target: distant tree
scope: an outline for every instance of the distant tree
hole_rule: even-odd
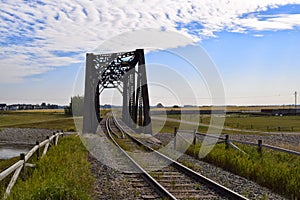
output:
[[[65,106],[64,109],[65,115],[70,115],[68,116],[72,115],[72,105],[71,102],[69,106]]]
[[[47,107],[49,109],[58,109],[59,106],[54,104],[48,104]]]
[[[110,104],[106,104],[102,106],[102,108],[109,109],[112,107]]]
[[[161,104],[163,103],[159,103],[155,106],[158,108],[163,108],[165,107]]]
[[[177,105],[173,105],[173,108],[179,108],[179,106]]]
[[[41,107],[46,107],[46,103],[44,101],[41,105]]]
[[[83,114],[83,108],[84,100],[83,96],[78,96],[80,95],[72,97],[71,98],[71,102],[69,106],[65,107],[65,114],[69,115],[78,116],[82,116]]]

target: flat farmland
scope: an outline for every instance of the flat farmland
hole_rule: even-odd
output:
[[[161,108],[152,108],[151,110],[155,111],[170,110],[218,110],[223,109],[227,111],[227,112],[242,111],[261,111],[261,109],[292,109],[295,107],[293,106],[254,106],[203,106],[199,107],[191,107],[175,108],[171,107]]]
[[[239,130],[239,129],[244,130],[254,130],[268,132],[300,132],[300,116],[259,116],[244,114],[230,114],[225,116],[225,120],[224,127]],[[175,115],[168,115],[168,118],[188,121],[195,122],[199,122],[201,126],[209,125],[211,119],[210,115],[204,115],[198,116],[186,114],[182,115],[177,114]]]
[[[224,125],[225,129],[224,132],[228,132],[228,130],[235,132],[241,130],[259,131],[266,132],[300,132],[300,115],[296,116],[275,116],[264,114],[260,112],[263,109],[282,109],[282,106],[241,106],[213,107],[202,107],[175,108],[155,108],[150,110],[154,111],[194,111],[225,110],[229,114],[224,115],[225,119]],[[205,131],[210,123],[211,115],[207,114],[203,114],[199,115],[195,114],[179,114],[175,112],[167,115],[152,115],[159,117],[168,117],[168,118],[186,121],[200,123],[198,128]],[[293,106],[285,106],[284,109],[293,109]],[[155,120],[151,120],[156,124]]]
[[[64,130],[66,131],[71,129],[75,129],[74,121],[72,116],[68,116],[64,114],[63,110],[37,110],[33,111],[8,111],[0,112],[0,128],[5,128],[3,127],[12,128],[35,128],[56,129]]]

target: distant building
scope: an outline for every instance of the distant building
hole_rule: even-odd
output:
[[[261,111],[262,113],[266,113],[276,116],[294,115],[300,115],[300,108],[298,109],[262,109]]]
[[[14,105],[8,105],[8,110],[18,110],[19,108],[20,107],[16,104],[12,104]]]
[[[7,105],[5,104],[0,104],[0,110],[6,110]]]
[[[49,104],[45,106],[45,105],[42,106],[38,104],[35,105],[31,104],[16,104],[8,105],[3,103],[1,104],[0,105],[0,110],[28,110],[45,109],[63,109],[63,107],[61,106],[59,106],[55,104]]]

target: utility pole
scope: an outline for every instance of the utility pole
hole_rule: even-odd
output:
[[[297,107],[297,92],[296,90],[294,94],[295,96],[295,110]]]

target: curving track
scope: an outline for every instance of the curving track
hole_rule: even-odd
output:
[[[126,158],[129,159],[136,169],[144,179],[161,197],[169,199],[241,199],[245,200],[246,198],[239,194],[207,178],[160,153],[160,152],[154,150],[130,135],[126,129],[120,125],[116,119],[112,117],[107,117],[105,123],[106,133],[119,149],[120,148]],[[127,151],[123,150],[127,148]]]

